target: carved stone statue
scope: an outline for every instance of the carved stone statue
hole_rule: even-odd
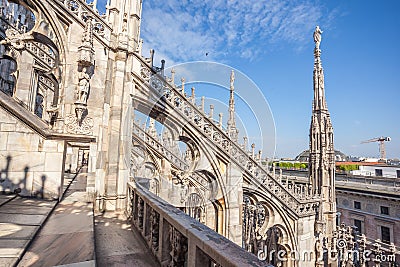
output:
[[[322,38],[321,35],[323,33],[321,29],[320,30],[319,26],[316,26],[315,30],[313,35],[314,41],[316,44],[316,49],[319,49],[319,46]]]
[[[84,67],[81,72],[78,72],[78,80],[79,78],[78,87],[77,98],[78,102],[85,104],[87,103],[87,99],[89,91],[90,83],[89,84],[90,78],[90,77],[88,73],[86,72],[86,68]]]
[[[322,263],[323,265],[323,254],[324,252],[323,245],[322,241],[323,242],[322,234],[319,232],[317,235],[315,246],[316,256],[316,266],[321,266]]]

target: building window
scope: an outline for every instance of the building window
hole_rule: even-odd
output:
[[[361,209],[361,203],[357,201],[354,201],[354,208],[357,209]]]
[[[389,208],[385,206],[381,206],[380,208],[381,212],[381,214],[388,215],[389,215]]]
[[[36,100],[35,105],[34,114],[41,118],[42,118],[43,112],[43,108],[44,108],[43,104],[44,98],[41,94],[37,94],[36,96]]]
[[[382,169],[375,169],[375,176],[382,176]]]
[[[400,178],[400,170],[396,170],[397,176],[397,178]]]
[[[361,235],[362,231],[362,221],[360,220],[354,219],[354,226],[358,227],[357,228],[356,232],[357,230]]]
[[[381,226],[381,238],[382,242],[389,243],[390,243],[390,228],[383,226]]]

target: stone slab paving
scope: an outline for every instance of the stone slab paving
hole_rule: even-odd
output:
[[[7,204],[7,213],[10,214],[16,214],[35,215],[47,215],[51,209],[54,207],[50,206],[40,206],[26,205],[16,204],[12,202],[11,202]]]
[[[23,239],[30,240],[34,237],[35,233],[39,230],[40,226],[36,225],[19,225],[12,223],[2,223],[4,222],[0,223],[0,240],[13,238],[14,239]]]
[[[18,266],[95,266],[94,228],[93,219],[93,203],[87,201],[86,186],[86,173],[81,173],[76,178],[65,194],[64,197],[56,207],[51,215],[24,255]]]
[[[99,214],[95,216],[96,247],[96,260],[98,266],[127,266],[150,267],[160,266],[157,260],[151,253],[141,235],[127,223],[124,215],[110,212],[103,214]]]
[[[22,256],[27,247],[56,204],[56,201],[49,201],[37,199],[28,199],[19,197],[14,195],[13,197],[7,196],[10,201],[1,202],[0,209],[0,266],[14,266]],[[5,199],[3,194],[1,199]]]
[[[11,200],[17,196],[15,195],[0,195],[0,206]]]

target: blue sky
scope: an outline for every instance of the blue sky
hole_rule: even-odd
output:
[[[308,135],[311,113],[313,57],[313,41],[312,34],[317,24],[323,31],[321,47],[322,53],[321,57],[325,73],[325,85],[327,101],[331,115],[335,133],[335,147],[348,155],[378,157],[378,143],[360,144],[361,141],[381,136],[390,136],[393,141],[386,143],[387,157],[392,158],[400,158],[400,129],[399,125],[400,107],[398,103],[400,98],[400,17],[397,13],[400,9],[400,1],[394,0],[377,1],[359,0],[317,1],[313,0],[297,1],[210,0],[192,1],[164,0],[166,1],[144,0],[141,30],[141,36],[144,40],[144,55],[148,55],[147,49],[155,48],[157,63],[162,58],[166,59],[167,66],[190,61],[215,61],[231,66],[248,76],[261,90],[268,102],[274,118],[276,129],[276,157],[293,157],[308,147]],[[226,78],[229,82],[229,73]]]

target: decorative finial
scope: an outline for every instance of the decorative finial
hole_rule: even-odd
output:
[[[219,121],[218,125],[221,129],[222,127],[222,125],[223,113],[219,113]]]
[[[185,79],[183,76],[181,79],[181,94],[184,95],[184,89],[185,83]]]
[[[230,90],[233,91],[234,89],[234,83],[235,77],[233,69],[231,72],[230,81]]]
[[[210,104],[210,108],[209,117],[210,118],[212,119],[213,117],[214,105],[212,104]]]
[[[235,111],[234,92],[234,85],[235,77],[233,69],[231,72],[230,81],[230,89],[229,108],[229,117],[227,123],[227,132],[230,137],[233,141],[237,142],[238,138],[238,129],[236,128],[235,117]]]
[[[192,87],[191,90],[191,98],[193,105],[195,102],[195,87]]]
[[[316,27],[313,35],[314,41],[316,45],[317,46],[315,46],[318,51],[319,49],[320,43],[322,38],[321,35],[324,32],[319,28],[318,24]]]
[[[140,56],[141,54],[142,56],[143,39],[139,39],[138,46],[136,50]]]
[[[161,61],[161,74],[163,78],[164,76],[165,62],[165,61],[163,58]]]
[[[244,136],[243,139],[244,142],[243,145],[244,150],[247,151],[248,147],[248,140],[247,136]]]
[[[173,67],[171,70],[171,82],[174,86],[175,82],[175,70]]]

